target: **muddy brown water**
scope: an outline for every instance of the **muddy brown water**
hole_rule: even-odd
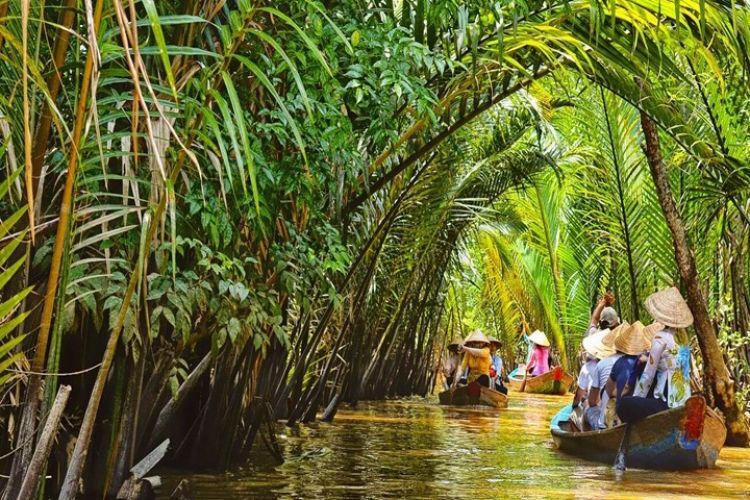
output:
[[[400,498],[452,499],[527,498],[682,498],[693,496],[712,498],[750,498],[750,449],[724,448],[715,469],[689,472],[669,473],[629,469],[621,480],[616,479],[611,466],[577,459],[554,449],[549,430],[549,420],[569,398],[511,393],[509,408],[500,410],[438,406],[436,399],[413,399],[359,404],[355,409],[341,408],[332,424],[318,423],[291,429],[279,424],[278,437],[287,458],[279,467],[269,459],[255,457],[253,463],[222,474],[196,474],[170,470],[160,470],[164,484],[158,493],[165,499],[181,478],[188,478],[194,499],[264,498]]]

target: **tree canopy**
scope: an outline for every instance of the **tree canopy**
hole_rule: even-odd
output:
[[[750,389],[750,303],[748,281],[750,154],[748,87],[750,14],[746,3],[722,0],[500,1],[366,0],[269,2],[245,0],[64,0],[0,2],[0,268],[0,380],[3,385],[3,451],[16,450],[7,491],[16,492],[33,448],[38,415],[46,415],[62,382],[73,386],[68,409],[77,439],[70,463],[49,462],[58,472],[47,487],[72,499],[85,469],[88,491],[117,491],[130,465],[166,437],[172,438],[171,460],[193,466],[226,466],[247,454],[268,420],[285,419],[291,424],[333,417],[339,402],[429,393],[445,343],[478,327],[504,340],[506,362],[513,364],[524,323],[548,331],[563,365],[573,368],[592,307],[605,290],[614,291],[623,318],[648,320],[642,304],[648,294],[670,284],[682,285],[668,224],[644,153],[643,116],[656,124],[669,180],[697,263],[698,278],[744,406]]]

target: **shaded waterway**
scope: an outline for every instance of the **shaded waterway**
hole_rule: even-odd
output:
[[[332,424],[319,423],[290,429],[279,425],[279,440],[288,460],[279,466],[262,459],[224,474],[187,474],[174,471],[161,471],[164,483],[160,493],[167,496],[181,478],[188,477],[195,499],[261,498],[381,498],[386,497],[468,499],[513,497],[518,498],[681,498],[698,495],[710,498],[750,497],[750,449],[724,448],[716,469],[690,472],[668,473],[629,469],[622,480],[616,480],[611,467],[571,457],[554,449],[549,431],[549,421],[567,398],[511,393],[510,407],[504,410],[440,407],[435,400],[414,399],[361,404],[355,409],[341,408]]]

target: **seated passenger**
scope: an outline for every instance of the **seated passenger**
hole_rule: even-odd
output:
[[[454,383],[456,372],[458,371],[460,364],[460,355],[458,351],[460,345],[460,341],[455,340],[447,346],[448,355],[444,358],[442,370],[444,377],[444,383],[446,389],[450,388]]]
[[[493,337],[489,337],[490,345],[489,347],[491,356],[490,378],[494,385],[494,389],[504,394],[508,393],[508,389],[504,386],[502,378],[503,370],[503,362],[498,350],[503,344],[497,339]]]
[[[479,330],[474,330],[459,348],[459,352],[464,352],[464,358],[461,367],[461,372],[466,383],[476,382],[485,387],[490,387],[490,377],[491,357],[489,347],[490,343],[488,338]]]
[[[623,397],[631,394],[635,379],[634,375],[637,371],[639,359],[649,350],[650,342],[645,332],[645,327],[640,321],[636,321],[618,335],[614,342],[615,349],[623,355],[613,364],[606,387],[606,393],[610,399],[614,397],[615,409],[619,405]],[[615,416],[611,417],[616,420]]]
[[[605,428],[605,410],[608,400],[608,396],[605,390],[612,368],[617,361],[623,354],[615,351],[613,354],[602,359],[597,363],[596,368],[592,376],[592,381],[588,396],[587,407],[584,413],[585,420],[591,429],[598,429]],[[630,326],[626,321],[603,337],[602,342],[605,346],[614,348],[614,341],[624,329]]]
[[[613,348],[604,344],[603,340],[611,331],[606,329],[600,330],[584,339],[582,344],[586,355],[585,361],[579,373],[576,390],[573,402],[573,408],[577,407],[581,404],[586,402],[596,371],[596,366],[599,360],[609,357],[615,352]]]
[[[655,321],[661,324],[648,327],[654,330],[661,326],[654,334],[649,355],[642,374],[636,383],[632,397],[623,398],[618,407],[618,415],[623,422],[633,422],[664,410],[682,405],[691,396],[690,377],[690,347],[677,345],[674,338],[677,329],[689,327],[693,322],[692,313],[677,288],[673,287],[653,294],[647,298],[644,305]]]
[[[590,325],[586,335],[590,335],[598,331],[609,329],[612,330],[620,325],[620,319],[616,311],[612,306],[615,301],[614,296],[608,291],[598,303],[592,314],[590,321]]]
[[[532,353],[530,361],[526,367],[526,371],[532,376],[538,376],[550,371],[549,362],[549,348],[550,344],[544,332],[537,330],[529,336],[529,340],[533,345]]]
[[[611,332],[607,329],[600,330],[584,338],[583,342],[583,346],[586,358],[578,377],[577,386],[572,405],[573,411],[571,414],[570,420],[576,430],[582,431],[587,430],[584,418],[584,413],[587,406],[587,399],[596,374],[596,365],[600,359],[604,359],[614,354],[614,349],[610,346],[604,344],[603,339]]]

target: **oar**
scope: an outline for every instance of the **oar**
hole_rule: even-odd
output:
[[[526,386],[528,374],[528,369],[527,365],[524,365],[524,375],[520,389],[520,392],[524,392]]]
[[[630,424],[626,424],[624,434],[617,453],[614,463],[614,468],[616,475],[621,476],[626,470],[626,464],[630,430],[631,428]]]

